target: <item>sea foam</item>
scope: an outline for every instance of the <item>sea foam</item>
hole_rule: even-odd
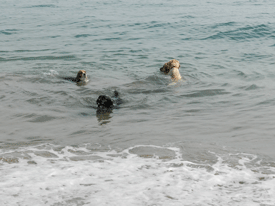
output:
[[[255,161],[258,156],[247,154],[229,154],[239,160],[233,165],[223,158],[217,155],[217,161],[212,165],[208,164],[200,164],[184,160],[179,149],[175,147],[164,147],[139,145],[119,152],[112,150],[104,152],[91,151],[85,147],[76,148],[68,146],[63,148],[53,147],[31,147],[18,149],[14,151],[1,151],[0,197],[3,205],[122,205],[248,205],[273,205],[275,201],[274,194],[275,190],[274,167],[266,164],[264,173],[262,170],[263,166],[260,161]],[[140,153],[136,151],[144,151]]]

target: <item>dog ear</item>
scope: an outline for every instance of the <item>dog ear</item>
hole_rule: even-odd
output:
[[[170,71],[172,67],[170,67],[172,66],[167,64],[165,68],[165,71],[164,72],[168,74]]]
[[[76,80],[75,78],[76,82],[79,82],[82,75],[80,71],[77,73]]]
[[[82,76],[82,72],[80,70],[77,74],[77,78],[80,78]]]
[[[160,72],[161,71],[165,73],[168,73],[170,71],[170,67],[169,63],[170,62],[166,63],[163,65],[164,66],[160,68]]]

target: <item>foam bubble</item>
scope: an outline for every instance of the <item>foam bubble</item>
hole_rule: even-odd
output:
[[[56,71],[54,70],[49,70],[49,72],[44,72],[43,75],[50,76],[55,76],[60,74]]]
[[[213,165],[205,164],[199,164],[184,160],[181,156],[180,149],[173,147],[144,146],[140,145],[119,152],[112,150],[104,152],[97,152],[86,147],[70,147],[60,148],[52,146],[20,148],[15,151],[1,151],[0,156],[2,163],[0,167],[1,172],[0,181],[0,197],[3,205],[122,205],[250,205],[274,205],[275,199],[274,194],[275,186],[275,167],[261,164],[255,155],[243,154],[231,154],[227,157],[217,156],[217,161]],[[235,164],[225,158],[232,159],[236,159]],[[263,173],[263,169],[268,172]]]

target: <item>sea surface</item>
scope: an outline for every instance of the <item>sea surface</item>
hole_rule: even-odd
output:
[[[108,206],[147,206],[223,206],[275,206],[275,12],[275,2],[271,0],[234,0],[230,1],[212,0],[205,1],[199,0],[151,0],[111,0],[107,1],[83,0],[78,1],[68,0],[0,0],[0,193],[0,206]],[[115,90],[119,92],[122,103],[107,113],[96,112],[96,100],[100,94],[111,96]],[[183,79],[176,82],[158,70],[163,64],[175,58],[181,63],[180,72]],[[89,82],[85,85],[78,85],[61,77],[74,77],[80,69],[87,71]]]

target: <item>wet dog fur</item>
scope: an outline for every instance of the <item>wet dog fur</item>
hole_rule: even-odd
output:
[[[172,80],[180,80],[182,78],[179,72],[180,64],[178,60],[174,59],[172,60],[171,60],[163,65],[160,69],[160,71],[171,76],[172,78]]]
[[[113,108],[113,104],[114,106],[112,99],[109,97],[105,95],[100,95],[97,100],[96,102],[98,106],[98,108],[102,108],[103,110],[103,108],[110,109],[108,108]]]
[[[104,95],[100,95],[97,100],[96,103],[98,107],[97,109],[100,110],[112,109],[121,104],[122,102],[121,98],[119,97],[119,93],[116,91],[114,91],[113,99],[108,96]]]

